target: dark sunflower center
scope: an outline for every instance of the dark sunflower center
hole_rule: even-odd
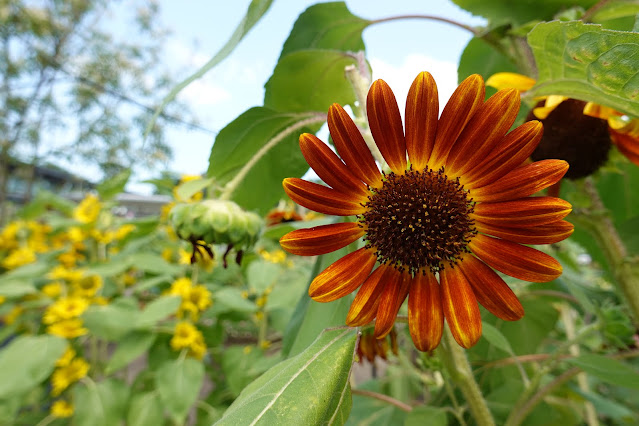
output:
[[[418,273],[422,268],[427,268],[434,273],[444,268],[445,263],[455,264],[460,258],[463,252],[468,252],[467,246],[471,239],[477,232],[470,216],[474,208],[474,203],[458,180],[450,180],[441,168],[438,172],[428,169],[421,171],[409,170],[402,176],[391,173],[385,176],[383,186],[374,192],[365,205],[367,211],[359,216],[359,221],[366,230],[366,247],[375,249],[379,263],[391,265],[400,270],[407,270],[414,274]]]

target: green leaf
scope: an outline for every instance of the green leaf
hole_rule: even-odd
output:
[[[222,354],[221,361],[222,372],[223,370],[228,386],[234,397],[237,397],[247,385],[260,375],[264,370],[259,371],[252,367],[264,356],[262,351],[255,348],[249,347],[247,352],[244,347],[236,346],[232,346],[225,349]]]
[[[420,426],[426,423],[430,426],[444,426],[448,425],[446,411],[441,408],[425,406],[416,406],[411,412],[407,414],[404,424],[404,426]]]
[[[582,396],[593,404],[596,411],[599,415],[603,415],[617,420],[621,420],[620,424],[636,424],[638,419],[638,415],[625,406],[618,403],[610,399],[591,392],[586,392],[575,386],[572,390]]]
[[[8,298],[13,298],[23,296],[23,295],[36,293],[37,291],[31,282],[23,280],[8,281],[2,280],[0,283],[0,295],[4,296]]]
[[[181,301],[181,298],[177,296],[161,296],[154,300],[146,306],[143,312],[139,316],[137,327],[149,327],[153,326],[158,322],[175,313],[180,305]]]
[[[332,2],[312,5],[299,16],[282,49],[280,59],[292,52],[308,48],[327,49],[356,52],[366,49],[362,38],[362,32],[371,22],[354,15],[350,12],[344,2]]]
[[[176,423],[182,424],[191,407],[195,403],[204,379],[204,367],[202,363],[192,358],[185,357],[181,357],[175,360],[168,360],[162,364],[156,373],[155,381],[164,407],[170,414]]]
[[[8,281],[12,281],[20,279],[23,280],[27,280],[33,278],[45,276],[47,272],[51,269],[51,265],[47,262],[41,261],[21,266],[4,274],[0,277],[0,284]]]
[[[491,344],[509,354],[515,354],[509,342],[503,334],[495,327],[488,323],[484,322],[482,325],[482,336],[488,340]]]
[[[536,60],[539,73],[537,84],[526,94],[530,97],[555,94],[592,102],[607,106],[632,116],[639,116],[639,75],[636,64],[639,59],[639,33],[605,30],[599,25],[587,24],[577,21],[563,22],[556,21],[538,24],[528,35],[528,40]]]
[[[349,378],[356,338],[354,330],[342,330],[324,331],[308,349],[297,356],[281,362],[270,369],[256,380],[247,386],[226,412],[217,425],[258,424],[268,425],[273,424],[343,424],[351,404]]]
[[[55,336],[44,335],[40,336],[18,336],[0,351],[0,400],[8,399],[27,392],[50,376],[55,366],[57,359],[61,357],[67,346],[67,342],[63,339]]]
[[[231,311],[244,312],[255,312],[257,309],[256,305],[252,302],[242,297],[242,292],[239,288],[231,287],[225,287],[215,292],[215,303],[213,308],[217,314]]]
[[[110,359],[106,367],[106,374],[110,374],[128,365],[133,361],[145,353],[152,345],[156,338],[156,334],[145,331],[134,331],[124,336],[118,343],[117,347]]]
[[[127,258],[130,265],[134,265],[141,270],[147,272],[160,275],[161,274],[175,275],[180,273],[182,269],[179,265],[170,264],[158,254],[149,252],[141,252],[128,256]]]
[[[108,426],[120,424],[124,419],[130,391],[129,387],[122,381],[112,378],[96,383],[90,380],[85,383],[80,383],[74,386],[73,391],[73,403],[74,407],[73,424],[77,426]]]
[[[32,201],[17,212],[17,216],[18,216],[24,219],[35,219],[44,214],[48,210],[52,208],[69,215],[71,214],[76,205],[75,203],[52,192],[40,189],[39,189]]]
[[[145,130],[144,137],[146,138],[153,128],[157,119],[166,106],[175,99],[178,94],[191,83],[202,77],[209,71],[226,58],[234,49],[244,37],[269,9],[273,0],[252,0],[245,15],[240,22],[234,32],[224,46],[205,64],[193,74],[175,86],[164,98],[151,119]]]
[[[639,12],[639,3],[635,0],[617,0],[617,1],[602,3],[600,8],[597,9],[590,19],[594,23],[602,23],[606,21],[627,17],[635,17]]]
[[[154,426],[163,424],[164,415],[163,414],[163,407],[157,392],[153,391],[133,396],[127,416],[127,426]]]
[[[283,271],[282,266],[278,264],[264,260],[258,259],[258,260],[251,262],[247,269],[247,281],[250,288],[256,291],[257,294],[263,294],[267,289],[275,284],[277,279],[279,278]]]
[[[555,14],[559,12],[566,7],[566,0],[509,1],[511,0],[452,0],[458,6],[476,15],[482,16],[488,19],[492,25],[498,24],[511,23],[516,25],[520,25],[535,20],[549,20],[553,18]],[[597,3],[597,0],[575,0],[570,2],[570,6],[580,6],[586,9]]]
[[[509,59],[486,42],[479,38],[472,38],[465,48],[460,59],[458,70],[458,81],[461,82],[467,77],[473,74],[480,74],[486,80],[492,75],[498,72],[518,72],[517,68]]]
[[[197,193],[208,187],[212,184],[214,180],[209,178],[210,179],[198,179],[184,182],[179,185],[176,189],[177,196],[182,200],[187,200]]]
[[[627,387],[632,389],[639,390],[639,372],[628,365],[618,360],[599,355],[591,354],[585,354],[576,358],[565,360],[570,364],[577,366],[589,374],[596,377],[605,382],[616,385]]]
[[[307,49],[293,52],[284,57],[278,62],[272,75],[265,85],[265,91],[264,106],[281,112],[302,112],[311,111],[326,112],[332,103],[338,103],[342,105],[352,104],[356,101],[354,92],[344,73],[345,67],[349,65],[357,65],[357,60],[353,54],[333,50]]]
[[[256,210],[262,214],[266,214],[278,200],[285,196],[282,186],[282,179],[289,177],[301,177],[309,168],[299,148],[298,140],[300,134],[308,130],[306,126],[315,123],[319,123],[325,120],[325,116],[312,113],[280,113],[264,107],[256,107],[248,110],[222,129],[217,136],[210,155],[208,175],[216,179],[217,183],[221,185],[228,184],[250,161],[250,169],[245,169],[246,173],[237,184],[232,195],[232,199],[247,210]],[[259,154],[262,157],[253,159]]]
[[[117,341],[136,327],[140,313],[134,309],[114,304],[110,304],[105,306],[91,306],[83,315],[84,324],[95,336],[112,341]]]
[[[99,195],[101,200],[109,200],[118,194],[123,192],[126,185],[131,175],[131,169],[126,169],[119,173],[115,176],[107,179],[102,182],[95,187]]]

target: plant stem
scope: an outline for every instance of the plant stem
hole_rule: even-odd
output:
[[[481,391],[476,381],[464,349],[457,344],[447,326],[444,328],[443,340],[440,351],[441,358],[450,376],[459,388],[466,399],[471,413],[477,425],[482,426],[488,425],[492,426],[496,425]]]
[[[433,20],[452,25],[465,30],[471,33],[475,36],[479,36],[479,31],[472,27],[456,21],[446,18],[438,16],[432,15],[410,14],[402,15],[383,18],[371,21],[369,25],[398,20],[415,19]]]
[[[402,402],[387,395],[374,392],[366,390],[356,389],[352,389],[352,394],[373,398],[390,404],[398,408],[403,411],[407,412],[411,412],[413,408],[409,405]]]
[[[575,213],[571,216],[591,233],[597,241],[605,256],[612,272],[618,284],[631,311],[634,324],[639,327],[639,262],[637,258],[630,258],[625,245],[615,227],[609,214],[602,201],[594,184],[591,179],[586,179],[583,186],[584,192],[589,196],[591,203],[591,211]]]

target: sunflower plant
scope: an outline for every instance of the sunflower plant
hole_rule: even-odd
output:
[[[344,2],[318,3],[298,16],[266,86],[263,105],[247,109],[217,134],[206,173],[153,181],[171,199],[155,217],[132,219],[117,216],[115,195],[125,187],[128,173],[103,183],[77,203],[43,193],[0,230],[0,315],[3,322],[0,360],[0,424],[148,425],[271,424],[594,425],[639,423],[639,351],[639,167],[639,39],[634,2],[584,0],[565,2],[508,3],[501,0],[459,0],[454,3],[485,20],[480,28],[440,16],[419,15],[364,18],[352,14]],[[459,61],[457,90],[444,100],[430,70],[417,70],[407,93],[400,93],[370,66],[362,33],[379,24],[407,19],[444,22],[473,36]],[[272,5],[270,0],[253,0],[235,34],[212,61],[179,86],[185,87],[227,56]],[[176,87],[163,102],[168,104],[181,89]]]

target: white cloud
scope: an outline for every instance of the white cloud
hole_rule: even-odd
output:
[[[204,77],[193,82],[183,89],[178,96],[180,99],[195,107],[210,106],[222,103],[231,99],[231,93],[219,85]]]
[[[395,95],[403,116],[407,93],[415,77],[422,71],[427,71],[432,74],[437,84],[439,97],[440,111],[442,110],[446,102],[457,86],[457,64],[435,59],[422,54],[409,54],[404,59],[402,63],[398,65],[393,65],[377,58],[372,58],[370,61],[373,72],[373,80],[380,78],[390,85]]]

